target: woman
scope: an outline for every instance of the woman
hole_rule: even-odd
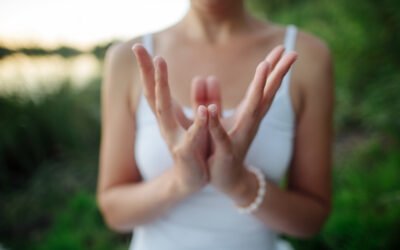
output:
[[[132,250],[187,249],[277,249],[277,234],[281,233],[300,238],[309,237],[318,232],[329,215],[331,204],[331,153],[333,94],[332,65],[329,51],[323,43],[311,35],[254,18],[244,9],[244,0],[192,0],[189,12],[179,23],[161,32],[112,46],[106,54],[104,81],[102,91],[102,134],[98,191],[98,202],[106,223],[117,231],[136,231],[131,244]],[[287,185],[283,188],[279,185],[285,176]],[[156,54],[163,57],[151,58]]]

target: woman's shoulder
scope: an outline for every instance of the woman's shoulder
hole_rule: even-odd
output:
[[[132,50],[132,46],[136,43],[140,43],[142,40],[142,36],[138,36],[129,40],[123,41],[119,41],[115,42],[107,49],[106,53],[105,60],[113,64],[118,64],[119,66],[123,66],[127,64],[131,65],[135,63],[134,56]]]
[[[290,27],[294,27],[296,30],[296,40],[295,49],[303,51],[308,55],[312,55],[329,56],[330,52],[328,45],[320,38],[313,34],[302,29],[294,24],[286,25],[279,24],[275,23],[265,23],[264,30],[263,34],[266,39],[271,39],[270,37],[272,36],[274,40],[281,41],[279,42],[283,43],[286,35]],[[315,53],[309,53],[313,51]]]
[[[329,48],[325,42],[320,38],[313,34],[302,29],[294,24],[287,25],[277,23],[262,21],[259,20],[258,24],[257,35],[259,37],[259,41],[265,44],[275,45],[279,44],[283,44],[290,27],[294,27],[296,29],[295,44],[295,50],[300,53],[304,54],[303,57],[310,57],[313,59],[323,59],[330,56],[330,52]]]
[[[298,54],[298,58],[293,68],[292,81],[296,83],[292,85],[295,95],[295,101],[294,103],[298,105],[296,109],[299,113],[301,100],[305,100],[309,96],[316,94],[318,95],[322,93],[328,92],[333,89],[333,66],[331,53],[327,43],[317,36],[294,25],[296,28],[295,44],[294,49]],[[271,33],[275,44],[283,43],[288,30],[289,25],[272,24]]]
[[[329,47],[325,41],[315,35],[305,31],[301,30],[298,31],[296,49],[300,52],[298,53],[302,53],[305,58],[311,61],[314,61],[314,63],[320,63],[331,59],[331,53]]]
[[[297,37],[296,50],[298,54],[297,71],[300,72],[307,72],[307,74],[301,74],[301,79],[305,87],[312,88],[317,84],[325,84],[332,81],[326,81],[331,77],[332,71],[332,57],[331,52],[326,42],[320,38],[310,33],[305,31],[299,30]]]
[[[293,71],[293,79],[296,83],[297,87],[294,89],[298,89],[302,102],[301,102],[303,106],[305,102],[315,104],[315,106],[326,106],[330,99],[334,88],[333,73],[333,65],[331,52],[326,42],[322,39],[311,33],[298,29],[295,50],[298,54],[298,58]],[[297,109],[302,111],[304,107]]]
[[[106,92],[108,92],[117,99],[123,98],[123,99],[127,98],[130,107],[134,110],[137,97],[140,92],[140,84],[136,84],[140,78],[139,70],[132,48],[133,44],[142,42],[142,37],[140,36],[126,41],[119,41],[114,43],[107,49],[104,61],[104,70],[103,81],[104,85],[103,87]]]
[[[315,78],[324,78],[326,74],[329,74],[332,66],[332,58],[330,50],[326,42],[317,36],[294,25],[270,24],[270,31],[276,44],[283,43],[289,27],[291,26],[296,28],[295,44],[294,49],[298,54],[298,59],[295,65],[295,73],[297,79],[308,84],[316,83]],[[303,73],[307,71],[307,74]]]

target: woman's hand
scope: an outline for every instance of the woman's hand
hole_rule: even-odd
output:
[[[297,53],[289,53],[282,57],[284,50],[282,46],[276,47],[258,66],[253,80],[249,87],[245,97],[240,104],[233,116],[220,120],[222,107],[220,97],[220,93],[217,80],[213,76],[206,79],[197,78],[193,81],[192,100],[206,100],[202,104],[214,103],[206,108],[193,102],[193,109],[197,109],[194,123],[184,115],[181,108],[171,98],[168,85],[167,66],[163,58],[157,58],[154,65],[146,50],[141,45],[136,45],[133,49],[138,60],[144,85],[144,93],[158,120],[162,134],[169,147],[177,166],[175,169],[180,183],[188,193],[195,192],[206,184],[210,178],[213,185],[226,194],[233,195],[237,193],[244,179],[249,173],[243,165],[244,159],[261,121],[268,110],[284,76],[296,59]],[[207,130],[211,133],[212,143],[208,141]]]
[[[258,65],[253,79],[244,98],[236,112],[232,117],[220,119],[221,105],[217,105],[213,104],[208,106],[208,127],[210,132],[213,145],[211,154],[208,160],[211,178],[211,183],[222,192],[234,197],[239,193],[244,180],[250,175],[244,165],[244,160],[248,150],[258,130],[259,125],[268,110],[279,87],[283,78],[297,58],[297,54],[293,52],[283,55],[284,49],[280,46],[270,52],[266,59]]]
[[[206,106],[193,104],[196,109],[196,113],[194,121],[190,121],[185,115],[182,110],[172,99],[170,93],[168,79],[167,65],[164,59],[160,57],[156,57],[153,62],[143,46],[137,45],[133,49],[139,63],[143,82],[145,95],[157,119],[161,133],[170,151],[174,161],[173,174],[180,192],[187,196],[199,190],[209,182],[209,173],[206,161],[208,148],[207,123],[208,115]],[[197,77],[193,82],[193,94],[192,99],[197,100],[206,99],[201,97],[205,87],[205,80]]]
[[[152,58],[145,48],[140,44],[135,44],[132,49],[136,57],[136,59],[139,65],[142,82],[144,83],[143,93],[147,100],[151,109],[155,115],[156,113],[156,105],[155,88],[156,84],[155,79],[155,70],[154,63]],[[186,129],[194,122],[185,116],[183,112],[182,107],[175,102],[175,100],[171,99],[171,103],[173,111],[173,115],[176,117],[179,124]],[[197,91],[197,93],[201,94],[201,91]],[[204,97],[198,97],[199,100]]]

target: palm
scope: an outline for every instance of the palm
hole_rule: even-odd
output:
[[[209,115],[209,130],[211,135],[212,147],[211,153],[208,162],[213,184],[223,192],[229,192],[233,190],[242,177],[245,170],[244,165],[244,160],[248,150],[258,130],[259,124],[267,112],[280,85],[284,76],[297,58],[297,53],[290,53],[283,55],[284,51],[282,47],[278,47],[271,52],[264,61],[259,64],[252,82],[251,83],[244,98],[238,106],[233,116],[221,118],[221,106],[220,101],[214,105],[208,106]]]

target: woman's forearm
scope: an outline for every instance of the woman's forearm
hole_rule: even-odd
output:
[[[330,212],[330,204],[310,195],[296,191],[282,189],[277,185],[272,182],[267,181],[266,192],[264,199],[258,210],[253,214],[272,229],[279,232],[292,236],[303,238],[307,238],[312,236],[320,230],[327,218]],[[228,195],[233,199],[235,203],[241,206],[245,206],[252,202],[257,194],[258,184],[257,178],[251,173],[247,172],[246,177],[244,177],[242,185],[233,193]]]
[[[167,211],[177,203],[186,197],[187,195],[180,191],[174,178],[173,167],[172,167],[159,176],[149,181],[134,183],[130,183],[109,188],[98,193],[98,200],[99,206],[108,226],[117,231],[131,231],[135,226],[147,223],[157,218]]]

